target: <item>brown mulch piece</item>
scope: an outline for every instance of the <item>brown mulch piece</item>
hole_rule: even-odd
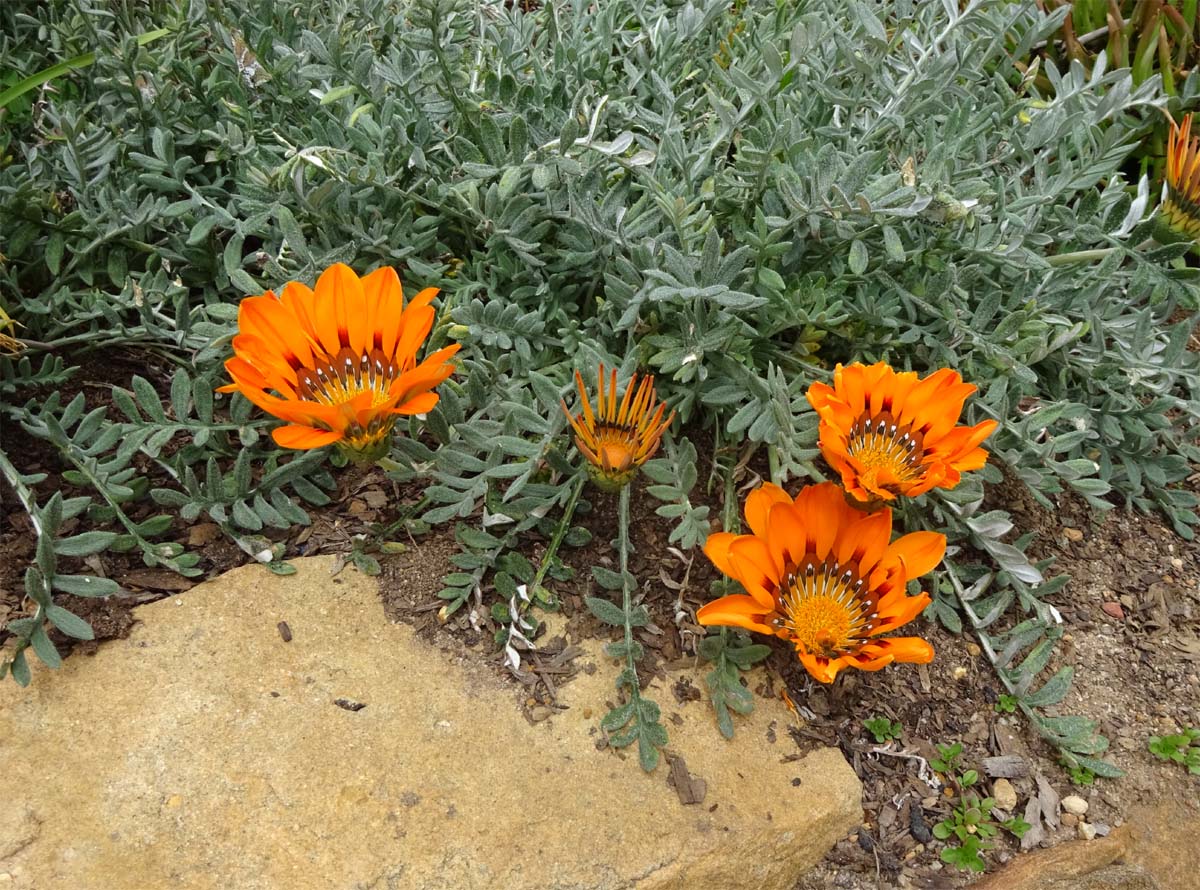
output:
[[[680,756],[670,756],[670,766],[666,780],[669,787],[675,790],[681,804],[686,805],[702,804],[707,794],[707,783],[704,779],[690,773],[684,758]]]

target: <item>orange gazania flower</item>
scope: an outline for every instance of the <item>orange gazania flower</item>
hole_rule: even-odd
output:
[[[335,443],[357,462],[372,462],[387,453],[389,436],[398,416],[427,413],[440,399],[432,390],[454,371],[450,358],[460,347],[456,344],[437,351],[418,364],[416,354],[432,328],[435,313],[431,303],[438,289],[426,288],[405,304],[399,278],[393,269],[385,266],[360,279],[348,266],[336,263],[321,275],[314,290],[298,282],[287,282],[278,297],[271,291],[240,302],[237,333],[232,343],[235,356],[224,364],[233,381],[218,391],[237,391],[263,410],[288,423],[272,432],[277,445],[294,449],[310,449]]]
[[[1171,120],[1171,134],[1168,140],[1165,176],[1167,187],[1167,195],[1161,206],[1162,219],[1172,231],[1192,240],[1200,239],[1200,137],[1192,138],[1192,113],[1184,115],[1182,127]]]
[[[831,683],[842,668],[853,667],[874,672],[893,662],[929,663],[934,655],[931,644],[919,638],[879,638],[881,634],[907,624],[931,602],[928,594],[906,596],[906,582],[930,571],[943,558],[946,542],[944,535],[926,531],[911,533],[891,542],[892,516],[888,508],[867,515],[848,504],[837,484],[827,482],[803,488],[794,500],[782,489],[767,482],[748,496],[744,512],[752,534],[713,533],[705,543],[705,552],[720,571],[741,583],[746,593],[727,596],[703,606],[697,614],[701,625],[729,625],[777,636],[791,642],[806,670],[819,682]]]
[[[877,505],[900,496],[914,497],[937,487],[952,488],[960,482],[962,472],[979,469],[987,462],[987,452],[979,445],[999,426],[995,420],[986,420],[972,427],[956,426],[965,401],[978,388],[964,382],[956,371],[943,368],[920,380],[915,372],[897,372],[882,361],[868,367],[858,363],[836,367],[832,386],[814,382],[806,396],[820,417],[819,443],[823,456],[840,476],[846,492],[860,503]]]
[[[607,390],[605,384],[605,368],[601,363],[598,373],[598,395],[594,412],[585,388],[581,374],[576,370],[575,378],[582,406],[582,414],[572,415],[564,402],[560,403],[575,433],[576,446],[588,462],[587,468],[594,481],[603,487],[615,490],[630,482],[638,470],[658,449],[663,433],[676,416],[674,411],[663,420],[666,404],[658,404],[652,375],[645,375],[638,386],[638,375],[633,374],[618,407],[617,370],[613,368]]]

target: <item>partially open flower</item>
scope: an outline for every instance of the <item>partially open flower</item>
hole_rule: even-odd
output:
[[[432,328],[435,312],[430,305],[438,290],[426,288],[405,304],[399,278],[393,269],[385,266],[360,279],[349,267],[336,263],[319,277],[315,289],[290,281],[278,297],[272,292],[244,299],[239,306],[238,333],[233,340],[234,357],[224,364],[233,381],[218,391],[237,391],[263,410],[288,423],[272,432],[277,445],[294,449],[309,449],[336,443],[355,462],[371,462],[385,455],[397,416],[428,413],[440,400],[433,390],[455,370],[450,360],[460,346],[450,345],[417,362],[417,353]]]
[[[941,369],[922,379],[914,372],[897,372],[882,362],[867,367],[857,363],[835,369],[833,386],[814,382],[806,395],[819,416],[819,443],[823,456],[840,476],[847,494],[864,505],[877,505],[900,496],[915,497],[937,487],[952,488],[960,482],[962,472],[979,469],[987,462],[987,452],[979,446],[999,425],[990,419],[971,427],[956,426],[966,398],[977,390],[952,369]]]
[[[818,682],[831,683],[841,669],[849,667],[873,671],[893,662],[929,663],[933,657],[933,646],[918,637],[879,638],[914,619],[931,601],[926,593],[910,597],[905,592],[907,582],[932,570],[945,552],[945,536],[931,532],[914,532],[891,542],[892,518],[890,508],[867,515],[847,504],[838,485],[827,482],[803,488],[793,501],[783,489],[768,483],[751,493],[746,502],[746,519],[752,534],[713,533],[705,543],[705,552],[720,571],[741,583],[746,593],[726,596],[702,607],[697,614],[701,625],[728,625],[777,636],[792,643],[803,665]]]
[[[651,375],[644,376],[639,387],[637,374],[633,375],[618,406],[616,369],[612,369],[607,389],[605,385],[605,368],[601,363],[598,373],[597,399],[594,412],[578,370],[575,376],[583,412],[573,416],[563,401],[561,406],[575,433],[575,444],[588,462],[588,470],[593,480],[603,487],[618,490],[632,480],[638,470],[658,449],[663,433],[676,416],[674,411],[664,419],[665,405],[658,403]]]
[[[1177,235],[1190,240],[1200,239],[1200,136],[1192,137],[1192,113],[1184,115],[1182,127],[1171,120],[1171,134],[1167,143],[1167,156],[1165,174],[1167,194],[1161,206],[1161,218],[1170,230]]]

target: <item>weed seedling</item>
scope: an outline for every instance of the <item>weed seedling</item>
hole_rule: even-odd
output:
[[[1160,759],[1185,765],[1191,775],[1200,775],[1200,729],[1187,728],[1183,732],[1162,737],[1152,736],[1148,743],[1148,750]]]
[[[956,840],[957,844],[948,844],[940,854],[942,861],[961,869],[982,872],[987,868],[982,853],[995,846],[991,841],[1002,828],[1019,839],[1031,826],[1017,816],[998,823],[991,815],[996,801],[990,797],[982,797],[971,789],[981,781],[978,772],[973,769],[960,770],[962,743],[946,746],[938,746],[938,757],[929,760],[934,769],[943,774],[954,791],[955,802],[950,816],[933,827],[933,835],[940,840]]]
[[[894,722],[885,717],[875,717],[864,721],[864,727],[874,738],[878,744],[884,744],[900,738],[903,728],[899,722]]]

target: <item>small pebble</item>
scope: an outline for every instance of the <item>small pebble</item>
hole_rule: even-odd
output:
[[[992,788],[993,796],[996,802],[996,806],[1003,810],[1010,812],[1016,808],[1017,804],[1017,793],[1010,781],[1004,778],[999,778],[994,781]]]
[[[1075,542],[1082,541],[1084,535],[1082,531],[1078,529],[1070,527],[1064,527],[1063,531],[1068,540]]]
[[[1120,603],[1114,601],[1112,602],[1106,602],[1102,604],[1101,608],[1104,613],[1117,620],[1124,620],[1125,616],[1124,611]]]
[[[959,665],[953,669],[953,676],[956,681],[963,681],[967,676],[967,667]]]
[[[981,647],[975,643],[968,643],[967,648],[968,654],[972,657],[978,657],[982,652]]]
[[[1068,795],[1061,800],[1062,810],[1077,816],[1083,816],[1088,810],[1088,801],[1077,795]]]
[[[1092,824],[1085,822],[1081,822],[1078,826],[1078,833],[1081,838],[1085,840],[1093,840],[1097,835],[1097,830]]]
[[[1063,825],[1069,828],[1077,825],[1079,820],[1078,817],[1071,813],[1065,813],[1060,817]]]
[[[1178,557],[1172,557],[1170,561],[1173,567],[1177,569],[1183,569],[1184,563],[1182,559]]]

